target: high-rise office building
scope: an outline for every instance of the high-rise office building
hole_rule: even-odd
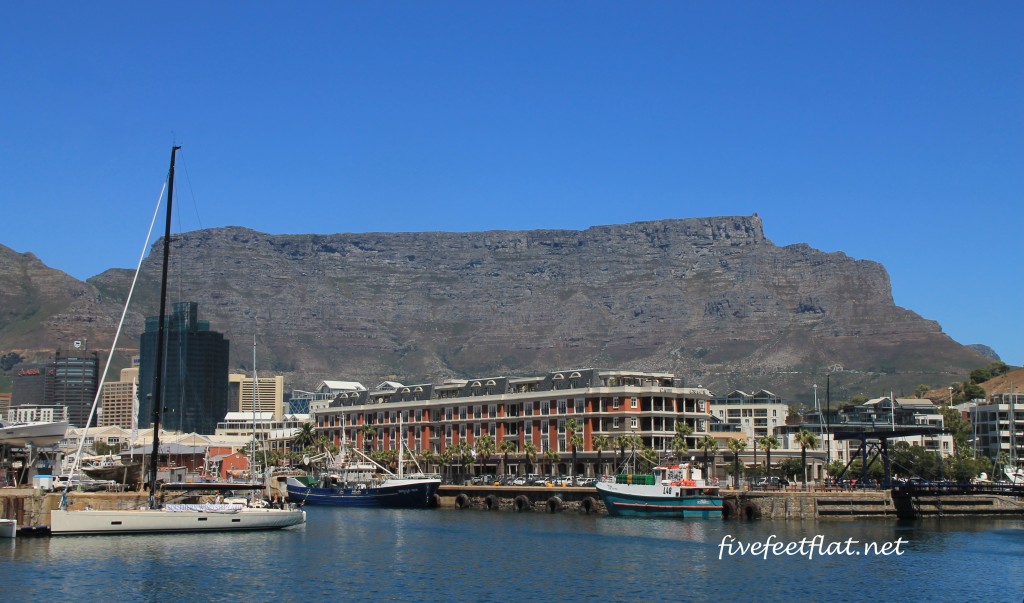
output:
[[[228,368],[229,342],[222,333],[211,331],[208,321],[198,319],[198,304],[194,302],[173,303],[171,313],[165,318],[165,371],[163,375],[161,429],[212,434],[228,412]],[[152,411],[159,317],[149,317],[140,341],[139,402],[139,426],[152,426]]]
[[[84,350],[80,342],[76,342],[74,351],[66,353],[58,350],[52,366],[53,372],[52,398],[47,403],[66,406],[68,420],[74,427],[97,426],[95,415],[90,421],[89,417],[99,384],[99,361],[97,353]]]

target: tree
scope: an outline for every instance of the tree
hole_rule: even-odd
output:
[[[786,458],[779,465],[779,472],[782,477],[786,478],[793,477],[795,482],[795,477],[800,474],[803,468],[800,460],[793,458]]]
[[[670,443],[671,450],[675,453],[677,460],[681,465],[684,461],[684,454],[689,451],[689,447],[685,439],[677,435],[673,437]]]
[[[523,447],[523,453],[528,465],[527,472],[529,473],[533,473],[533,469],[537,458],[537,450],[535,445],[531,442],[526,442]]]
[[[98,440],[93,443],[92,447],[95,454],[100,455],[106,455],[118,453],[121,449],[120,443],[112,445],[105,441]]]
[[[954,445],[954,455],[963,454],[968,448],[967,444],[970,439],[971,433],[971,424],[963,418],[961,412],[947,405],[944,405],[938,410],[943,417],[944,428],[952,433]]]
[[[427,449],[422,452],[420,456],[423,463],[424,467],[426,473],[432,473],[430,470],[432,465],[436,464],[438,459],[438,455],[431,449]]]
[[[612,442],[605,436],[599,435],[593,437],[592,446],[597,454],[597,470],[596,474],[600,475],[604,475],[604,471],[602,459],[602,454],[604,450],[609,448]]]
[[[803,470],[803,485],[805,492],[807,489],[807,448],[815,449],[819,442],[818,436],[812,432],[806,429],[802,429],[795,435],[795,443],[801,447],[801,463]]]
[[[632,434],[618,436],[616,439],[617,444],[621,451],[621,460],[619,471],[626,471],[625,467],[626,463],[625,450],[628,447],[631,451],[631,462],[635,463],[637,459],[635,458],[636,448],[642,448],[643,444],[641,437]]]
[[[570,475],[571,483],[575,485],[575,475],[577,460],[577,454],[578,448],[583,446],[584,442],[582,436],[583,428],[580,422],[574,416],[565,421],[565,428],[567,432],[567,442],[571,447],[572,464],[570,468]]]
[[[965,401],[977,399],[984,399],[986,396],[986,390],[977,384],[964,382],[962,390],[962,399],[959,401]]]
[[[1006,374],[1010,371],[1010,367],[1005,363],[1001,361],[991,361],[987,367],[993,377],[1001,376]]]
[[[653,468],[659,463],[659,456],[656,450],[646,446],[641,449],[640,457],[643,462],[641,470],[642,473],[649,473],[653,472]]]
[[[448,480],[451,481],[451,467],[455,457],[453,448],[446,448],[438,455],[438,459],[443,469],[446,469],[445,473],[447,473]]]
[[[372,442],[376,435],[376,429],[371,425],[365,424],[359,427],[359,431],[363,437],[363,450],[372,450]]]
[[[717,441],[709,435],[705,435],[697,444],[697,448],[703,450],[704,462],[703,466],[704,470],[704,479],[708,481],[710,474],[708,470],[709,464],[709,454],[716,453],[719,447]]]
[[[457,452],[457,456],[460,462],[460,466],[463,477],[471,474],[471,470],[474,450],[467,440],[463,440],[456,446]],[[467,472],[467,466],[471,469]]]
[[[510,453],[515,453],[518,449],[518,445],[515,440],[505,439],[502,442],[499,448],[502,453],[504,458],[503,463],[503,474],[508,474],[508,457]]]
[[[766,475],[771,476],[771,450],[779,448],[781,445],[778,439],[773,435],[767,435],[760,438],[759,443],[762,450],[765,450],[766,454]]]
[[[548,475],[554,476],[554,471],[555,465],[559,459],[559,453],[555,450],[550,448],[543,453],[544,460],[548,462],[549,468]]]
[[[488,434],[483,434],[481,437],[477,438],[474,447],[477,459],[480,465],[480,475],[484,474],[486,470],[486,465],[490,458],[496,452],[496,447],[494,439]]]
[[[315,446],[316,440],[315,425],[311,422],[305,422],[300,426],[293,439],[292,443],[295,450],[302,451]]]
[[[734,486],[738,488],[741,474],[740,465],[740,454],[745,450],[747,443],[745,439],[739,438],[729,438],[727,441],[727,448],[734,454]]]
[[[970,382],[974,384],[979,384],[989,380],[992,378],[992,375],[988,368],[977,368],[972,370],[970,374]]]
[[[931,387],[925,384],[919,384],[915,389],[915,394],[917,398],[922,398],[924,395],[926,393],[932,389]]]

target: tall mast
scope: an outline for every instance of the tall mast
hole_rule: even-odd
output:
[[[253,340],[253,372],[252,377],[253,381],[252,392],[252,436],[250,466],[250,480],[256,483],[257,437],[256,433],[257,425],[257,403],[258,389],[257,384],[258,378],[256,368],[256,357],[257,335],[254,329]]]
[[[168,272],[174,178],[176,152],[181,146],[172,146],[172,150],[168,178],[168,189],[166,213],[165,230],[163,241],[163,251],[159,314],[156,349],[156,356],[152,406],[153,428],[153,442],[150,465],[149,506],[152,510],[155,506],[155,491],[157,483],[159,436],[161,409],[163,402],[162,380],[164,369],[164,357],[167,278]]]

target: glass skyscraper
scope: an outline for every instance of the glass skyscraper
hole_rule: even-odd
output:
[[[161,428],[189,433],[214,434],[218,422],[223,421],[228,409],[228,388],[229,342],[222,333],[211,331],[208,321],[198,319],[198,304],[194,302],[176,302],[165,320],[165,334],[166,346],[164,357],[166,369],[163,378]],[[148,317],[140,342],[139,409],[139,426],[152,426],[152,410],[159,317]]]

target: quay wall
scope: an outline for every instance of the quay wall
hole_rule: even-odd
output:
[[[760,519],[791,520],[838,520],[871,517],[901,518],[910,517],[973,516],[1024,516],[1024,499],[1007,496],[977,494],[961,496],[918,496],[912,502],[912,515],[908,515],[905,501],[896,501],[889,490],[860,492],[740,491],[723,491],[723,515],[725,519],[753,520]],[[435,496],[435,505],[444,508],[471,509],[516,512],[574,513],[604,515],[607,511],[593,487],[472,486],[442,485]],[[50,525],[50,511],[60,505],[61,494],[35,488],[0,488],[0,517],[17,520],[19,526],[34,528]],[[69,492],[68,497],[72,508],[90,507],[98,509],[138,508],[148,503],[146,492]]]

